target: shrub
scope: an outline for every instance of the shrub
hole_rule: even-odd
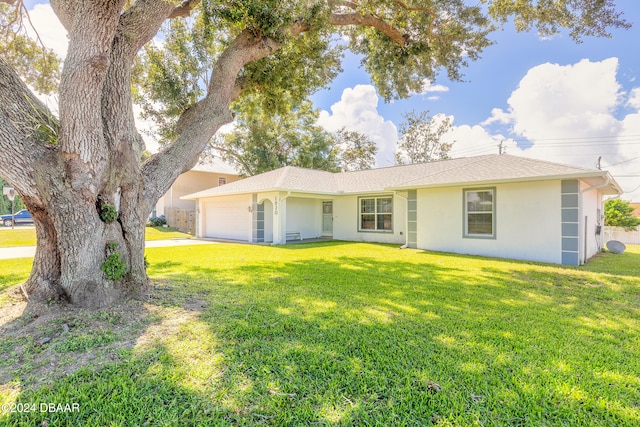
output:
[[[106,245],[106,249],[107,257],[101,266],[101,270],[105,273],[110,280],[115,281],[119,281],[126,273],[127,267],[119,252],[115,252],[118,246],[118,242],[111,242]]]
[[[100,209],[100,217],[102,221],[106,223],[110,223],[116,220],[118,213],[115,206],[108,204],[103,204]]]
[[[640,223],[640,218],[638,218],[633,215],[634,209],[628,201],[617,199],[610,199],[605,202],[605,225],[622,227],[627,231],[633,231]]]
[[[122,259],[120,253],[116,252],[110,254],[102,265],[101,267],[102,271],[106,274],[109,280],[115,281],[119,281],[126,273],[126,263]]]
[[[166,225],[167,221],[164,215],[160,215],[162,216],[155,216],[150,218],[147,225],[152,227],[156,227]]]

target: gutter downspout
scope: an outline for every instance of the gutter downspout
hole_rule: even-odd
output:
[[[394,195],[401,198],[405,200],[406,204],[405,213],[405,244],[404,244],[399,248],[402,249],[406,249],[408,246],[408,197],[405,197],[401,195],[396,191],[394,191]]]

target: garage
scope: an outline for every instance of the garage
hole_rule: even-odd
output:
[[[205,220],[204,229],[204,237],[247,241],[251,238],[251,225],[252,217],[248,207],[251,206],[251,196],[247,195],[220,197],[207,200],[203,203],[202,208]]]

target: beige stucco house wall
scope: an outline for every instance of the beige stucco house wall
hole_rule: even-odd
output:
[[[172,209],[177,209],[188,212],[196,212],[197,203],[193,200],[185,200],[180,198],[183,196],[233,182],[241,178],[237,172],[229,165],[215,158],[212,162],[198,164],[190,170],[180,175],[175,181],[169,190],[158,201],[151,216],[159,216],[163,215],[169,218],[169,214]],[[170,226],[175,226],[175,224],[167,224]]]

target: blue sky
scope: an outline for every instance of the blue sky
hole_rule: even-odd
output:
[[[617,1],[618,7],[634,25],[630,30],[614,30],[612,38],[585,38],[579,45],[565,34],[542,40],[536,33],[518,33],[510,26],[492,35],[496,43],[484,51],[481,58],[463,70],[464,82],[451,82],[443,75],[430,84],[434,91],[414,95],[409,99],[387,103],[372,94],[371,82],[354,55],[347,55],[343,67],[345,72],[334,81],[330,89],[321,91],[313,96],[314,104],[323,111],[320,123],[333,130],[343,126],[367,133],[377,142],[382,152],[377,158],[379,167],[391,164],[395,146],[389,143],[405,112],[429,110],[432,115],[441,114],[452,117],[455,128],[450,138],[454,141],[453,157],[457,157],[498,152],[497,144],[504,139],[507,153],[593,168],[599,156],[602,167],[609,170],[625,190],[631,191],[622,198],[640,201],[640,59],[638,47],[640,40],[640,2],[632,0]]]
[[[536,33],[516,33],[510,26],[492,35],[496,43],[485,50],[481,58],[463,70],[464,82],[450,82],[445,75],[427,85],[425,91],[408,99],[386,103],[378,97],[365,71],[360,68],[358,57],[348,54],[343,64],[344,71],[331,85],[330,89],[320,91],[313,96],[314,105],[322,110],[319,122],[329,130],[336,130],[342,127],[367,133],[378,145],[377,166],[387,166],[393,163],[393,153],[399,136],[397,130],[404,112],[429,110],[432,115],[444,115],[453,118],[454,130],[447,138],[454,142],[452,156],[459,157],[499,152],[496,144],[503,140],[508,153],[592,168],[600,155],[602,167],[610,171],[625,190],[631,192],[622,198],[640,201],[640,72],[640,3],[636,0],[618,0],[617,6],[634,25],[630,30],[614,30],[612,39],[586,38],[578,45],[565,34],[542,40]],[[46,44],[59,51],[66,45],[66,38],[60,27],[52,24],[53,16],[47,2],[26,1],[34,22]]]

